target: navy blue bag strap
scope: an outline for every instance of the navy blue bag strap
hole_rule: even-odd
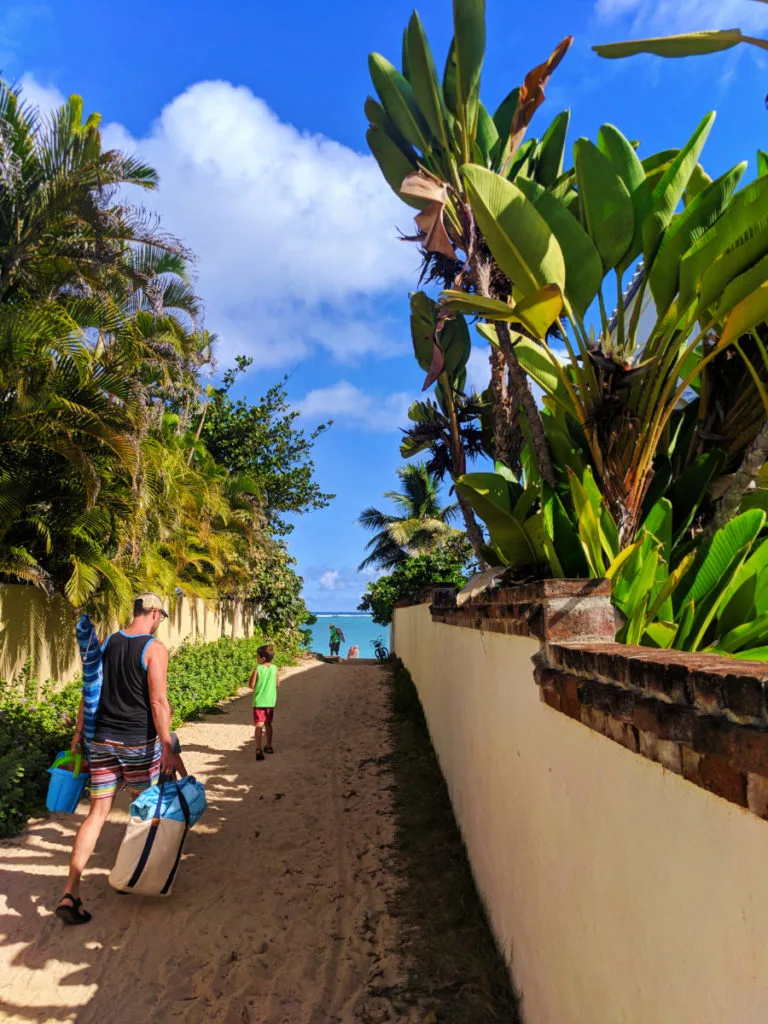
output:
[[[164,788],[164,784],[160,784],[158,787],[159,792],[151,827],[147,836],[142,852],[135,869],[128,883],[128,888],[133,888],[138,882],[149,858],[156,836],[160,818]]]
[[[181,859],[184,843],[190,828],[191,817],[189,807],[178,781],[174,779],[181,809],[185,819],[185,827],[173,866],[164,886],[161,890],[160,894],[165,895],[169,890],[172,884]]]

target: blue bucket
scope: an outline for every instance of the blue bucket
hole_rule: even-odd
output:
[[[82,757],[81,753],[76,754],[70,751],[65,751],[58,754],[52,766],[48,771],[51,776],[46,801],[46,806],[49,811],[69,813],[74,813],[83,794],[84,789],[89,777],[88,771],[81,771]],[[73,767],[68,769],[60,766],[71,763]]]

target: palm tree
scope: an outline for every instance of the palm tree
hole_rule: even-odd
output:
[[[384,569],[391,569],[411,556],[429,553],[446,540],[459,535],[460,531],[449,525],[459,509],[455,503],[441,508],[438,492],[438,482],[432,477],[423,463],[405,466],[397,471],[404,490],[386,492],[384,497],[394,503],[401,515],[386,514],[372,507],[366,508],[357,519],[358,524],[375,534],[365,548],[370,552],[360,565],[359,569],[375,566]]]

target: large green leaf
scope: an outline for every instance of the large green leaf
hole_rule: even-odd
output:
[[[539,184],[545,187],[550,187],[563,174],[563,165],[565,145],[570,118],[570,111],[566,110],[557,115],[545,132],[538,149],[536,171],[536,179]]]
[[[598,292],[603,274],[600,256],[591,238],[567,208],[547,190],[532,180],[521,177],[515,183],[532,204],[554,234],[562,251],[565,265],[565,291],[566,297],[576,313],[582,318]]]
[[[459,107],[458,76],[458,71],[456,53],[456,42],[454,37],[450,44],[446,60],[443,79],[443,91],[444,99],[447,109],[452,115],[457,116]]]
[[[495,123],[481,102],[478,109],[477,133],[476,144],[484,165],[489,165],[496,150],[499,138]]]
[[[434,301],[422,291],[410,294],[410,323],[412,340],[415,357],[422,371],[429,372],[432,363],[436,321],[436,311]]]
[[[715,533],[705,559],[697,571],[695,579],[685,597],[685,601],[701,601],[712,593],[721,581],[725,570],[736,553],[754,542],[765,523],[766,517],[761,511],[751,510],[736,517]]]
[[[754,648],[731,655],[731,656],[740,660],[748,660],[764,662],[768,662],[768,646],[763,646],[765,647]]]
[[[601,542],[606,556],[610,564],[619,555],[619,537],[617,528],[614,520],[595,481],[591,467],[585,466],[582,472],[581,481],[598,518]]]
[[[719,321],[724,320],[732,310],[745,300],[764,284],[768,279],[768,255],[765,255],[753,266],[730,282],[721,295],[712,312],[712,317]],[[754,326],[763,321],[757,320]]]
[[[703,189],[667,228],[649,274],[649,284],[660,318],[668,311],[678,290],[681,259],[685,254],[717,221],[728,205],[747,167],[748,162],[744,161]]]
[[[504,475],[498,472],[491,473],[478,472],[465,474],[459,479],[465,489],[470,490],[492,504],[501,511],[512,513],[512,504],[509,485],[511,481]]]
[[[441,146],[447,151],[450,145],[450,136],[449,115],[445,105],[441,84],[438,78],[431,50],[418,13],[414,11],[409,22],[407,33],[407,53],[409,69],[408,78],[412,86],[415,99],[435,138],[439,140]]]
[[[503,166],[509,152],[511,124],[519,103],[521,88],[516,86],[505,98],[494,113],[493,119],[498,135],[498,143],[494,161],[494,166],[497,170]]]
[[[439,343],[445,355],[445,369],[451,381],[456,381],[458,376],[466,367],[471,351],[471,341],[469,331],[464,316],[450,319],[445,325],[439,337]]]
[[[768,578],[768,539],[759,544],[734,577],[724,601],[718,618],[721,631],[725,633],[752,619],[758,614],[768,611],[757,606],[758,586]]]
[[[467,165],[461,168],[471,206],[479,227],[497,263],[524,296],[549,284],[556,284],[563,290],[565,282],[565,264],[559,243],[546,222],[518,187],[493,172],[477,166]]]
[[[513,306],[501,301],[455,290],[446,290],[441,293],[440,300],[444,307],[450,311],[484,317],[492,321],[513,323],[520,325],[535,338],[543,339],[549,329],[559,316],[562,310],[562,294],[557,285],[549,285],[530,294]]]
[[[601,57],[611,59],[622,58],[639,54],[651,54],[669,58],[677,58],[718,52],[729,49],[743,41],[743,37],[739,29],[730,29],[693,32],[670,36],[599,45],[593,46],[593,50]]]
[[[600,255],[604,271],[609,271],[619,263],[627,252],[632,241],[635,225],[633,204],[626,186],[611,162],[590,140],[582,138],[575,143],[574,159],[581,202],[587,230]]]
[[[651,191],[644,167],[639,158],[634,147],[616,127],[610,124],[604,124],[600,129],[598,136],[598,149],[608,157],[624,183],[631,197],[634,213],[634,230],[631,244],[618,266],[621,273],[635,260],[642,250],[642,225],[650,209],[651,201]]]
[[[457,72],[456,78],[459,104],[458,116],[469,135],[473,134],[476,126],[479,97],[480,79],[485,49],[485,0],[453,0],[453,12],[456,66]]]
[[[768,251],[768,176],[752,182],[736,194],[718,221],[684,254],[680,268],[680,307],[686,308],[701,289],[702,293],[701,306],[706,308],[719,296],[730,281]],[[750,247],[739,255],[738,250],[747,243]],[[719,262],[727,257],[727,263]]]
[[[424,154],[431,152],[431,134],[428,125],[419,109],[411,85],[386,58],[373,52],[369,57],[369,69],[373,83],[387,114],[401,135]]]
[[[468,474],[457,479],[455,485],[456,491],[473,509],[488,529],[491,543],[505,564],[517,568],[522,568],[535,565],[538,559],[537,552],[522,524],[497,500],[498,489],[502,484],[506,489],[506,481],[501,477],[494,474]],[[495,477],[497,482],[490,490],[486,485],[486,481],[477,478]]]
[[[724,346],[736,340],[744,334],[768,320],[768,281],[762,284],[745,299],[733,308],[726,320],[719,342]]]
[[[748,622],[743,623],[730,631],[719,639],[712,649],[721,654],[732,654],[740,650],[749,649],[757,645],[765,644],[768,639],[768,614],[764,614]]]
[[[671,501],[666,498],[661,498],[654,505],[649,512],[642,527],[659,541],[662,556],[669,565],[671,559],[673,532],[673,507]]]
[[[757,169],[758,177],[768,174],[768,153],[759,149],[757,152]]]
[[[411,163],[409,159],[383,129],[375,125],[366,131],[366,139],[384,177],[390,187],[406,204],[422,211],[427,203],[423,200],[417,199],[402,195],[399,190],[405,178],[418,168],[415,163]]]
[[[698,650],[705,641],[706,633],[726,598],[733,580],[749,553],[755,540],[765,523],[765,513],[753,509],[736,517],[719,530],[714,536],[703,563],[699,566],[693,585],[688,592],[685,601],[694,605],[695,613],[685,649]]]
[[[601,540],[598,517],[586,491],[581,482],[573,471],[569,470],[568,475],[571,494],[576,520],[577,529],[592,577],[598,578],[604,575],[603,551]]]
[[[553,546],[565,578],[590,578],[589,566],[576,529],[568,515],[559,496],[548,484],[544,483],[542,487],[542,513],[546,534]]]
[[[649,268],[657,252],[663,236],[670,223],[681,200],[715,119],[715,114],[711,113],[702,120],[691,138],[679,152],[653,191],[650,212],[643,223],[643,249],[646,264]]]

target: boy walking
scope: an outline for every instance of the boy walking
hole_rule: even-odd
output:
[[[274,711],[279,683],[277,670],[273,663],[275,649],[270,645],[263,645],[257,649],[257,664],[250,678],[250,687],[253,691],[253,707],[254,737],[256,745],[256,761],[263,761],[266,754],[274,754],[272,744]],[[266,744],[262,751],[262,735],[266,731]]]

